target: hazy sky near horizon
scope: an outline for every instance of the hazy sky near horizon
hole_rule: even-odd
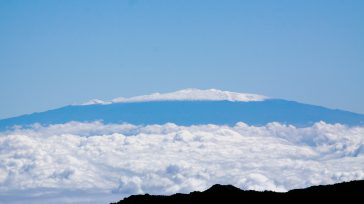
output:
[[[193,0],[179,1],[144,1],[140,0],[118,1],[69,0],[55,1],[39,1],[1,0],[0,7],[0,118],[46,110],[70,104],[85,102],[92,98],[109,99],[121,96],[127,97],[155,92],[166,92],[186,88],[214,88],[231,91],[256,93],[276,98],[283,98],[312,104],[364,113],[364,1],[315,0],[301,1],[252,1],[197,1]]]

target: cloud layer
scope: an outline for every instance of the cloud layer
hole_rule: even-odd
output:
[[[320,122],[310,127],[302,128],[274,123],[259,127],[238,123],[232,127],[227,126],[205,125],[184,127],[172,124],[140,126],[128,124],[104,124],[100,122],[86,123],[70,122],[70,123],[47,126],[36,125],[28,129],[17,129],[0,133],[0,196],[3,203],[20,203],[25,200],[35,203],[46,203],[58,201],[60,203],[90,203],[90,199],[97,203],[106,203],[117,200],[124,196],[141,193],[160,194],[168,194],[205,189],[216,183],[234,185],[243,189],[285,191],[292,189],[364,178],[364,127],[349,127],[339,124],[333,125]]]

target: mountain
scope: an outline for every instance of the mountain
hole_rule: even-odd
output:
[[[180,125],[210,124],[229,125],[233,125],[240,121],[252,125],[264,125],[271,122],[277,122],[299,126],[309,126],[316,122],[323,121],[327,123],[339,123],[352,126],[364,124],[364,115],[341,110],[336,110],[323,107],[279,99],[272,99],[261,95],[230,92],[213,89],[206,90],[192,89],[187,89],[175,92],[163,94],[158,93],[149,95],[129,98],[119,98],[109,101],[104,101],[95,99],[84,104],[67,106],[57,109],[0,120],[0,130],[4,130],[16,125],[20,125],[24,126],[39,123],[47,125],[75,121],[86,122],[100,120],[106,123],[158,124],[173,123]]]
[[[242,102],[255,101],[261,101],[267,99],[268,97],[260,95],[247,93],[240,93],[227,91],[223,91],[215,89],[202,90],[200,89],[185,89],[177,91],[168,93],[155,93],[148,95],[137,96],[133,97],[127,98],[122,97],[116,98],[110,101],[105,101],[97,99],[94,99],[82,105],[105,104],[117,103],[130,102],[139,102],[162,101],[238,101]]]
[[[245,191],[230,185],[215,185],[203,192],[193,192],[189,194],[176,194],[169,196],[158,196],[146,194],[147,195],[133,195],[113,204],[150,204],[154,203],[163,204],[178,204],[187,203],[191,204],[198,203],[251,203],[255,202],[274,203],[289,203],[312,202],[323,199],[327,201],[335,200],[336,201],[361,200],[364,187],[364,180],[359,181],[354,181],[324,186],[315,186],[303,189],[292,190],[285,193],[280,193],[268,191],[261,192],[257,191]]]

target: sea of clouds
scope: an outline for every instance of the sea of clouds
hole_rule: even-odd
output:
[[[190,192],[196,190],[204,190],[214,184],[231,184],[243,189],[283,191],[315,185],[328,184],[359,179],[364,179],[364,127],[349,127],[339,124],[328,124],[321,122],[309,127],[302,128],[276,123],[271,123],[260,127],[239,123],[234,126],[202,125],[190,126],[178,126],[174,124],[139,126],[128,124],[104,124],[100,122],[85,123],[69,122],[69,123],[46,126],[36,125],[26,128],[17,127],[12,130],[0,133],[0,203],[73,203],[108,203],[133,194],[172,194],[178,192]]]

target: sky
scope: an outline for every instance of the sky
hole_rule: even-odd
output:
[[[178,1],[144,1],[140,0],[118,1],[68,0],[40,1],[0,0],[0,119],[22,114],[48,110],[70,104],[80,103],[96,98],[107,100],[121,96],[127,97],[155,92],[165,92],[188,88],[215,88],[224,90],[262,94],[271,97],[288,99],[312,104],[364,113],[364,22],[364,1],[311,0],[281,1],[196,1],[192,0]]]

